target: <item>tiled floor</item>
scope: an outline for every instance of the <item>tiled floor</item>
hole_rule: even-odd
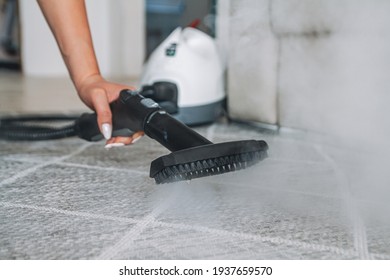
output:
[[[88,143],[76,138],[38,142],[12,142],[0,141],[0,259],[390,259],[390,233],[388,175],[378,155],[339,146],[331,141],[298,133],[274,133],[241,124],[221,122],[195,129],[214,142],[244,139],[265,139],[269,145],[269,158],[247,170],[180,183],[157,185],[148,176],[150,162],[157,157],[169,153],[164,147],[146,137],[132,146],[105,150],[102,143]],[[22,78],[14,73],[0,73],[0,114],[27,112],[80,112],[86,109],[76,98],[70,83],[66,79],[48,80]]]

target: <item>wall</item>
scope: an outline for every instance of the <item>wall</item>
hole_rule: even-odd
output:
[[[86,0],[90,24],[96,53],[99,63],[101,71],[105,76],[137,76],[141,73],[144,57],[145,42],[144,37],[144,0],[138,0],[131,1],[121,0],[111,1],[107,0]],[[26,75],[39,76],[66,76],[67,72],[54,39],[47,25],[36,1],[26,0],[20,0],[20,8],[22,31],[22,62],[23,70]]]
[[[390,34],[387,29],[390,24],[390,2],[386,0],[285,0],[231,0],[230,14],[229,63],[228,85],[229,89],[229,107],[232,117],[242,119],[267,123],[304,130],[328,133],[342,138],[357,139],[363,143],[385,142],[389,139],[390,119],[387,107],[390,101],[390,78]]]
[[[260,120],[274,125],[277,121],[276,105],[277,99],[276,85],[277,79],[276,73],[277,67],[277,41],[272,32],[270,25],[270,18],[268,4],[268,0],[245,0],[241,1],[231,1],[230,12],[230,26],[228,69],[228,107],[231,117],[241,119],[246,119],[252,121]]]

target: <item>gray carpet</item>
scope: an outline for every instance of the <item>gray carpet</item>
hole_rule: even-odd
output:
[[[163,147],[146,137],[131,147],[104,150],[103,143],[91,144],[75,138],[40,142],[12,142],[0,141],[0,259],[390,259],[390,232],[387,171],[381,164],[375,165],[377,158],[360,151],[287,134],[266,133],[260,130],[237,124],[218,124],[196,129],[214,142],[253,138],[266,140],[270,146],[269,158],[247,170],[180,183],[157,185],[148,176],[150,161],[169,152]],[[372,181],[373,176],[383,179]]]

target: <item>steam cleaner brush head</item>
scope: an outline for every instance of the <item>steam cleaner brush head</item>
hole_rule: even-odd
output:
[[[238,141],[203,145],[173,152],[167,155],[158,158],[151,163],[150,173],[150,177],[155,179],[157,184],[186,180],[229,172],[246,168],[257,163],[261,160],[267,157],[267,152],[268,146],[265,141],[260,140],[246,140]]]

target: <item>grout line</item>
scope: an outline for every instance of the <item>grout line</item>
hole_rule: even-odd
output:
[[[86,164],[82,164],[69,162],[59,162],[56,164],[60,165],[72,167],[77,167],[81,168],[97,170],[110,171],[118,171],[123,172],[136,173],[140,175],[149,175],[149,173],[145,171],[143,171],[132,169],[117,168],[113,167],[95,166],[90,165]],[[33,163],[41,163],[44,161],[40,160],[36,160],[27,158],[21,158],[7,157],[6,160],[18,162]]]
[[[154,224],[171,228],[183,230],[191,230],[199,232],[221,236],[229,237],[233,239],[243,239],[256,241],[264,243],[265,242],[272,243],[278,245],[284,245],[293,246],[302,249],[309,249],[315,251],[328,251],[339,255],[343,255],[349,257],[356,256],[356,251],[352,249],[349,250],[336,247],[318,244],[313,244],[305,242],[285,239],[280,237],[267,237],[259,235],[247,234],[248,233],[231,232],[224,230],[215,229],[199,226],[195,226],[183,224],[176,224],[156,221]]]
[[[179,193],[177,190],[171,197],[158,206],[149,214],[142,219],[138,221],[136,225],[135,225],[116,243],[112,246],[104,250],[100,255],[95,258],[97,259],[104,260],[113,259],[119,253],[124,250],[128,249],[132,246],[134,242],[142,233],[147,227],[151,225],[155,222],[157,217],[167,209],[179,195]]]
[[[138,222],[138,220],[130,218],[120,217],[109,216],[100,214],[94,214],[86,212],[78,211],[63,210],[61,209],[49,207],[29,205],[24,204],[4,202],[0,202],[0,206],[8,208],[17,208],[24,209],[33,210],[45,213],[53,213],[84,218],[97,219],[116,221],[119,222],[134,223]]]
[[[101,260],[109,260],[114,258],[118,253],[131,247],[136,238],[138,238],[148,225],[155,221],[156,215],[160,214],[158,208],[150,214],[145,217],[141,220],[137,222],[137,224],[132,227],[120,240],[110,247],[104,249],[96,259]]]
[[[149,175],[149,173],[145,171],[142,171],[133,169],[129,169],[110,167],[94,166],[85,164],[81,164],[66,162],[61,162],[60,165],[63,165],[73,167],[78,167],[88,169],[98,170],[111,171],[118,171],[123,172],[136,173],[140,175]]]
[[[4,157],[4,160],[9,161],[19,162],[30,163],[41,163],[45,160],[43,158],[40,160],[31,159],[30,157],[28,158],[25,157],[21,158],[16,157],[12,155],[10,156],[8,156]]]
[[[237,182],[223,181],[223,185],[227,185],[235,187],[243,187],[256,188],[257,190],[274,192],[279,193],[287,193],[303,195],[311,196],[321,198],[328,198],[338,200],[342,199],[340,198],[335,196],[311,192],[303,191],[288,189],[277,189],[268,187],[260,186],[258,189],[258,185],[248,184]],[[210,179],[206,177],[204,180],[206,182],[216,184],[222,184],[216,180]]]
[[[356,201],[350,191],[350,185],[347,176],[343,173],[341,169],[333,159],[329,155],[325,153],[321,146],[315,145],[316,150],[318,151],[331,166],[335,173],[341,191],[342,197],[346,204],[346,208],[347,210],[353,226],[354,244],[355,248],[359,254],[359,257],[363,259],[369,259],[371,255],[370,254],[368,248],[366,233],[366,229],[363,221],[359,213]]]
[[[82,152],[88,147],[93,144],[89,143],[88,143],[83,145],[77,149],[73,152],[65,156],[64,156],[50,160],[26,169],[4,180],[0,182],[0,187],[1,187],[7,184],[11,184],[15,182],[17,180],[27,176],[41,168],[45,167],[49,165],[58,163]]]

